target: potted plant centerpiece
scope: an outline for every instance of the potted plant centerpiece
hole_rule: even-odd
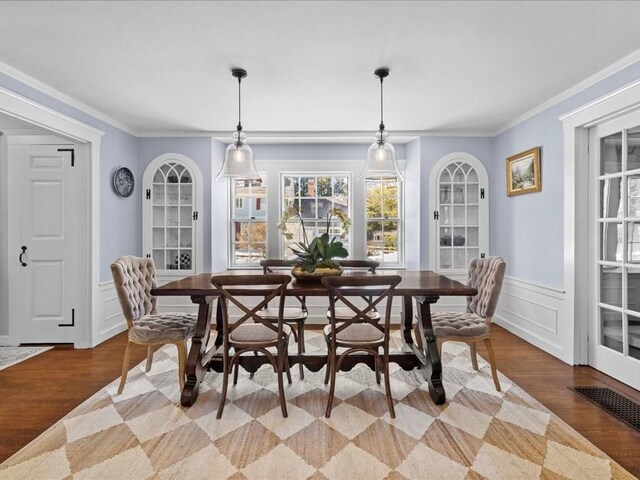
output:
[[[343,271],[341,266],[334,259],[347,257],[348,253],[340,239],[344,238],[350,229],[351,221],[343,210],[334,207],[327,213],[326,222],[326,232],[309,241],[304,221],[297,207],[289,207],[283,214],[278,227],[284,237],[289,240],[293,239],[293,234],[287,227],[287,222],[297,216],[299,219],[302,232],[302,240],[289,247],[296,256],[292,270],[292,275],[298,280],[318,280],[324,276],[341,275]],[[335,218],[341,221],[342,233],[339,237],[330,236],[331,221]]]

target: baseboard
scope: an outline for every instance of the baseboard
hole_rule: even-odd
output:
[[[0,335],[0,346],[6,347],[13,346],[18,346],[20,342],[15,342],[17,341],[11,339],[9,335]]]
[[[493,318],[494,322],[507,330],[546,352],[572,365],[571,350],[562,334],[563,330],[561,322],[570,320],[560,318],[560,314],[563,310],[564,292],[557,289],[535,284],[510,277],[505,277],[499,303]]]

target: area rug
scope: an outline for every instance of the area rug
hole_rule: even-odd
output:
[[[17,346],[19,347],[0,347],[0,370],[7,368],[20,362],[44,352],[53,348],[54,347]]]
[[[242,373],[237,386],[230,388],[222,420],[215,419],[222,376],[208,372],[196,403],[191,408],[180,407],[176,371],[176,350],[171,346],[157,352],[153,369],[146,374],[142,364],[133,369],[123,394],[117,395],[117,380],[96,394],[0,466],[0,479],[254,479],[429,479],[471,480],[476,479],[630,479],[635,478],[502,374],[502,392],[495,391],[487,363],[479,359],[480,371],[472,370],[467,346],[447,342],[443,354],[444,374],[447,403],[437,406],[432,402],[419,372],[406,372],[394,366],[391,381],[397,419],[389,418],[383,388],[376,384],[374,373],[364,365],[339,374],[332,418],[324,417],[328,389],[323,385],[324,371],[306,374],[302,382],[293,368],[294,383],[286,387],[289,418],[281,418],[274,372],[263,366],[251,380],[246,372]],[[325,349],[324,341],[319,332],[308,332],[307,351]]]

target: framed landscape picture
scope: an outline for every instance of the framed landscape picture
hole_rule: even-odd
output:
[[[541,188],[540,147],[536,147],[507,158],[506,166],[507,182],[507,195],[511,196],[529,193],[540,192]]]

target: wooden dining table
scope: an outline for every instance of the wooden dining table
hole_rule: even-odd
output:
[[[402,298],[401,325],[403,346],[401,350],[390,353],[390,361],[396,363],[405,370],[420,369],[428,386],[430,396],[437,405],[447,401],[442,381],[442,367],[431,320],[431,306],[442,296],[474,296],[478,291],[461,283],[431,271],[391,270],[379,270],[374,273],[359,271],[345,271],[344,275],[398,275],[403,278],[394,291],[394,297]],[[197,399],[200,385],[208,368],[221,373],[222,363],[219,348],[222,342],[221,309],[219,303],[216,312],[216,338],[213,345],[207,349],[210,340],[213,303],[218,294],[211,282],[212,275],[263,275],[262,270],[228,270],[214,273],[202,273],[186,277],[152,289],[151,294],[155,296],[190,296],[192,302],[198,305],[197,325],[186,362],[186,380],[181,395],[181,405],[190,407]],[[286,291],[287,296],[327,296],[327,291],[321,282],[298,281],[292,280]],[[315,353],[289,354],[289,365],[301,363],[311,371],[318,371],[327,364],[327,355]],[[342,362],[341,370],[350,370],[358,363],[364,363],[374,370],[373,356],[364,354],[351,354]],[[250,372],[255,372],[260,366],[268,361],[264,356],[243,356],[240,360],[241,366]],[[414,342],[412,335],[414,314],[414,305],[419,334],[423,342]],[[260,291],[249,287],[246,292],[236,292],[242,295],[260,295]]]

